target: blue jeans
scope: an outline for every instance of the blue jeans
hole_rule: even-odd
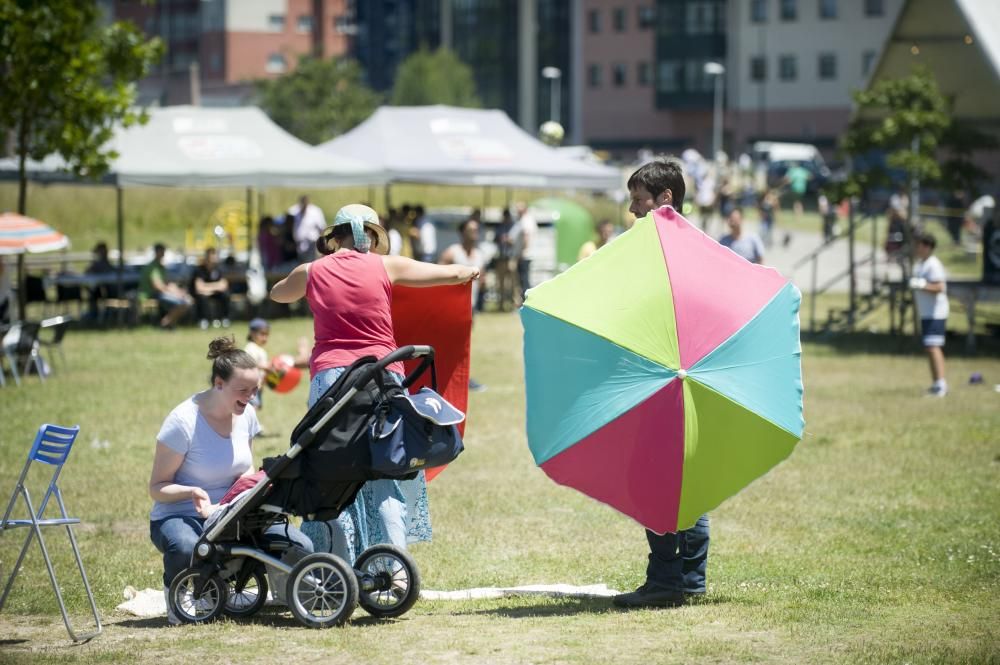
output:
[[[176,516],[150,522],[150,538],[155,546],[163,555],[164,573],[163,578],[164,586],[168,587],[178,573],[190,566],[194,548],[204,530],[204,518],[190,516]],[[296,528],[290,525],[277,524],[271,526],[264,532],[263,539],[265,543],[290,541],[300,548],[311,553],[313,549],[312,541]]]
[[[709,518],[707,514],[701,516],[695,525],[689,529],[680,531],[676,534],[668,533],[661,536],[647,530],[646,534],[650,549],[649,559],[646,575],[646,582],[654,588],[696,594],[701,594],[706,592],[706,570],[709,542]]]

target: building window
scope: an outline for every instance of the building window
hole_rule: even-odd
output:
[[[274,53],[270,55],[269,54],[266,66],[266,71],[269,73],[282,73],[286,71],[287,65],[284,55],[279,53]]]
[[[269,30],[280,32],[284,30],[285,26],[285,16],[281,14],[272,14],[268,16],[268,23],[267,23]]]
[[[623,87],[626,83],[626,65],[621,63],[617,63],[613,65],[613,82],[616,87]]]
[[[762,56],[756,56],[751,58],[750,63],[750,77],[752,82],[762,82],[766,80],[766,59]]]
[[[666,60],[658,62],[658,72],[657,87],[660,92],[674,93],[680,90],[683,73],[683,66],[680,61],[670,60]]]
[[[751,9],[750,13],[751,17],[751,22],[756,23],[765,23],[767,20],[767,10],[768,0],[751,0]]]
[[[782,21],[793,21],[797,20],[797,0],[780,0],[780,17]]]
[[[836,56],[832,53],[820,53],[818,61],[818,74],[820,79],[825,80],[831,80],[836,79]]]
[[[601,65],[597,64],[590,64],[588,71],[588,83],[591,88],[597,88],[601,86]]]
[[[654,6],[645,5],[638,7],[638,24],[640,28],[647,29],[655,26],[656,20],[656,12]]]
[[[797,78],[797,59],[795,55],[781,55],[779,58],[779,78],[783,81],[795,81]]]
[[[706,60],[687,60],[684,67],[685,75],[684,83],[686,91],[691,93],[704,92],[712,92],[714,83],[714,77],[705,73]]]
[[[867,50],[862,53],[862,76],[866,77],[870,74],[875,63],[876,53],[874,50]]]
[[[710,0],[694,0],[685,4],[685,35],[696,35],[713,34],[719,32],[724,32],[724,8],[723,4]]]
[[[651,70],[649,62],[639,62],[637,69],[637,79],[640,86],[648,86],[651,81]]]
[[[594,9],[589,11],[588,18],[589,29],[590,33],[595,34],[600,33],[601,29],[601,19],[600,10]]]
[[[837,18],[837,0],[819,0],[819,15],[820,19],[831,20]]]
[[[313,17],[310,15],[300,15],[298,17],[296,26],[298,32],[311,32],[313,29]]]
[[[865,15],[868,17],[880,17],[884,16],[884,4],[883,0],[865,0]]]
[[[613,25],[616,32],[623,32],[626,28],[626,12],[625,8],[620,7],[613,10]]]

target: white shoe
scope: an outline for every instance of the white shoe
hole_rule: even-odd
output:
[[[171,625],[180,625],[181,622],[174,612],[169,597],[169,588],[164,587],[164,598],[166,602],[166,610],[168,623]]]
[[[927,391],[925,395],[927,397],[935,397],[942,398],[946,396],[948,391],[946,386],[932,385]]]

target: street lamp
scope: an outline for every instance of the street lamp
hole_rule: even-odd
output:
[[[559,124],[560,110],[560,93],[559,82],[561,78],[561,71],[558,67],[548,66],[541,70],[542,77],[550,80],[550,120]]]
[[[707,62],[704,66],[704,74],[715,77],[714,90],[713,138],[713,161],[722,149],[722,139],[723,121],[722,112],[723,90],[723,76],[725,73],[725,67],[721,63],[715,62]]]

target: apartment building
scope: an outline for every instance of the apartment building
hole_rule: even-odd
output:
[[[159,0],[154,5],[131,0],[114,0],[104,3],[107,14],[115,20],[131,20],[150,36],[159,36],[167,46],[166,55],[156,71],[140,85],[142,100],[166,105],[197,102],[207,105],[238,105],[244,103],[252,90],[253,80],[277,76],[294,69],[300,56],[312,53],[324,57],[347,54],[354,31],[352,0]]]

